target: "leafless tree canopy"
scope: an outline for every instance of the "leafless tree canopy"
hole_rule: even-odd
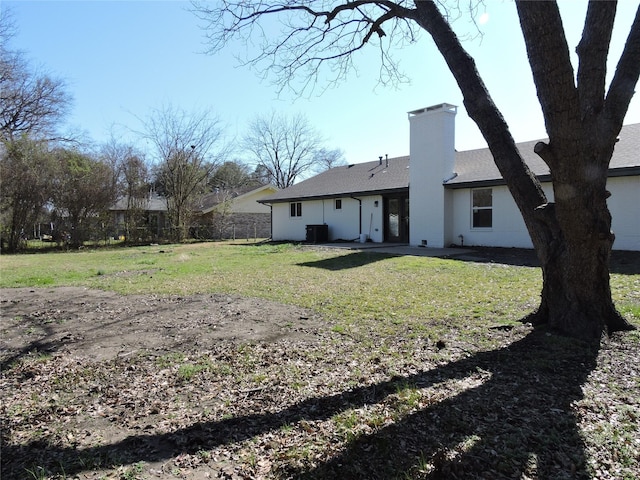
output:
[[[188,227],[190,207],[195,195],[202,192],[210,175],[227,155],[227,148],[223,143],[223,133],[222,122],[208,110],[189,112],[170,106],[166,106],[151,113],[144,123],[145,129],[142,135],[154,145],[157,155],[157,168],[159,179],[168,202],[168,213],[175,229],[174,234],[179,241],[186,235]]]
[[[255,163],[265,171],[273,184],[280,188],[285,188],[292,185],[298,177],[313,168],[317,159],[316,155],[322,139],[320,135],[310,124],[306,117],[301,114],[290,117],[272,112],[271,114],[256,117],[251,123],[243,142],[244,147],[251,155]]]
[[[126,206],[126,210],[124,222],[125,237],[127,241],[132,240],[137,229],[142,228],[145,210],[149,201],[151,182],[149,165],[144,154],[136,149],[133,145],[122,143],[112,137],[109,142],[102,146],[101,156],[111,167],[115,177],[115,183],[117,187],[117,199],[124,199]]]
[[[26,60],[22,52],[10,50],[8,43],[13,33],[12,19],[3,11],[0,15],[0,132],[3,141],[14,139],[21,135],[52,138],[59,127],[61,120],[67,113],[71,103],[71,98],[67,92],[65,82],[33,69]]]
[[[320,173],[329,169],[346,165],[347,163],[344,157],[344,152],[339,149],[333,149],[321,148],[315,153],[314,170],[315,173]]]
[[[203,26],[211,52],[217,52],[233,40],[239,40],[247,46],[247,55],[241,59],[265,74],[270,72],[281,89],[287,86],[301,94],[316,88],[323,66],[332,74],[329,86],[339,82],[356,68],[355,61],[358,52],[368,45],[373,45],[379,50],[380,66],[380,80],[383,84],[407,81],[406,77],[392,56],[393,50],[414,42],[418,39],[420,30],[413,20],[414,11],[411,7],[412,2],[402,0],[398,2],[362,0],[350,2],[308,1],[293,1],[252,2],[223,0],[218,2],[193,2],[194,10],[203,22]]]

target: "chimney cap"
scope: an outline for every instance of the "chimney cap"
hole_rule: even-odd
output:
[[[440,104],[434,105],[427,107],[408,112],[408,116],[414,116],[422,114],[435,112],[440,111],[446,111],[455,114],[457,113],[457,106],[452,104],[446,103],[442,103]]]

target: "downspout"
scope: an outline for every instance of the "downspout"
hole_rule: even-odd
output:
[[[362,200],[353,196],[349,197],[351,198],[358,201],[359,203],[359,237],[362,233]]]
[[[325,224],[326,224],[325,215],[325,199],[322,199],[322,223]]]

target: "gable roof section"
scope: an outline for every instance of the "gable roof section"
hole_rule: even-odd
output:
[[[456,152],[455,161],[455,176],[446,182],[444,182],[445,186],[452,188],[463,188],[473,186],[483,186],[505,184],[488,148],[479,149],[460,152]],[[524,142],[516,145],[528,166],[537,177],[545,176],[549,174],[549,169],[542,159],[533,152],[534,147],[539,140],[535,141]]]
[[[262,199],[260,203],[274,203],[346,196],[369,195],[407,190],[409,182],[409,156],[390,158],[391,159],[378,161],[335,167]]]
[[[198,206],[198,211],[202,214],[207,214],[215,209],[223,202],[230,200],[236,202],[240,201],[245,198],[265,191],[265,197],[267,192],[277,190],[277,188],[272,185],[268,184],[257,187],[255,186],[246,186],[231,190],[220,190],[204,195],[200,200]]]
[[[156,212],[167,212],[167,206],[166,199],[162,196],[152,191],[147,198],[145,202],[140,208],[145,211]],[[119,199],[113,206],[108,209],[111,211],[127,211],[128,197],[126,196]]]
[[[386,160],[363,163],[333,168],[262,199],[259,203],[274,203],[303,200],[392,193],[408,190],[409,181],[409,156],[388,159],[388,167]],[[455,152],[455,177],[443,184],[448,188],[464,188],[505,184],[496,166],[488,148],[474,150]],[[609,176],[640,175],[640,123],[623,126],[610,163]],[[540,140],[517,143],[518,149],[534,174],[542,181],[549,181],[549,169],[542,159],[534,152],[534,147]]]
[[[450,188],[462,188],[474,186],[505,184],[495,164],[488,148],[456,152],[455,166],[456,176],[444,184]],[[640,175],[640,123],[622,127],[609,167],[609,176],[634,175]],[[544,162],[534,151],[535,144],[541,141],[549,141],[547,139],[518,143],[517,148],[534,174],[542,181],[549,181],[549,168]]]

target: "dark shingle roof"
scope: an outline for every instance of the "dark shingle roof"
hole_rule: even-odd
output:
[[[261,202],[274,203],[283,201],[300,200],[314,198],[322,198],[390,192],[408,188],[409,176],[409,156],[385,160],[336,167],[282,190],[261,200]]]
[[[462,187],[474,182],[499,183],[504,183],[488,148],[484,148],[456,153],[455,168],[457,176],[446,183],[447,186],[456,187]],[[640,167],[640,124],[623,126],[610,163],[610,170],[627,169],[633,167]],[[516,144],[525,161],[536,176],[543,177],[549,175],[549,168],[544,162],[534,151],[534,146],[541,140],[536,140]]]
[[[485,182],[493,180],[503,180],[496,166],[491,153],[488,148],[460,152],[456,152],[455,165],[455,172],[457,175],[446,183],[448,185],[458,185],[467,184],[473,182]],[[538,140],[516,144],[518,149],[531,170],[536,176],[547,175],[549,172],[548,168],[542,159],[532,151]]]
[[[140,207],[144,210],[148,211],[167,212],[167,205],[165,197],[161,196],[154,192],[151,192],[145,202],[146,203]],[[128,197],[125,196],[117,201],[109,210],[114,211],[126,211],[127,209]]]
[[[329,170],[278,192],[261,200],[264,204],[318,198],[383,193],[406,190],[409,184],[409,156],[388,159],[388,165],[385,160],[338,167]],[[445,184],[451,188],[461,188],[473,185],[504,183],[488,148],[456,152],[455,161],[455,177]],[[640,123],[623,126],[610,165],[610,175],[614,175],[618,172],[630,171],[636,175],[640,174]],[[548,167],[534,151],[534,146],[540,139],[516,144],[525,161],[536,176],[545,177],[550,173]]]

